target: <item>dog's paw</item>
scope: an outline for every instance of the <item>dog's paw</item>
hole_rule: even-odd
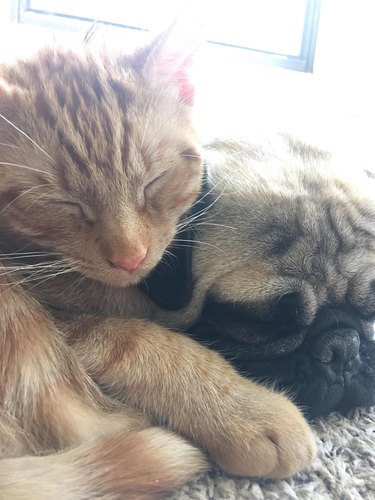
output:
[[[248,391],[248,398],[245,402],[242,395],[242,402],[237,408],[237,413],[227,420],[226,433],[222,436],[218,446],[210,450],[211,457],[224,471],[237,475],[273,478],[283,478],[291,476],[301,470],[315,457],[316,447],[312,433],[306,421],[296,406],[283,396],[251,383],[253,389]]]

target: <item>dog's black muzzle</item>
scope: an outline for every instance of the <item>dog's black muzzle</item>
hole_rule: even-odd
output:
[[[299,404],[308,416],[325,415],[336,410],[344,411],[354,407],[375,404],[375,342],[362,334],[373,327],[371,321],[366,324],[353,313],[343,309],[326,307],[319,312],[310,327],[280,334],[262,341],[260,335],[258,341],[254,343],[254,332],[251,319],[245,317],[241,309],[236,317],[236,307],[231,304],[231,319],[224,327],[218,311],[222,309],[225,316],[228,304],[217,304],[213,305],[211,301],[199,322],[189,331],[197,340],[222,353],[243,375],[271,384],[293,396],[295,402]],[[241,328],[241,342],[232,336],[235,328]],[[281,324],[273,324],[275,332]],[[247,330],[248,340],[244,337],[244,330]],[[272,328],[267,324],[265,330]],[[262,325],[255,325],[258,329]]]

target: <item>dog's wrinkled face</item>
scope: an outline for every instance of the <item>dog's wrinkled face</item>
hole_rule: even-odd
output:
[[[192,298],[186,307],[169,315],[172,323],[188,327],[193,335],[225,354],[241,372],[259,379],[266,379],[293,394],[310,415],[325,414],[333,410],[375,403],[375,345],[373,341],[375,313],[375,182],[360,166],[338,164],[325,153],[288,137],[280,137],[275,141],[251,146],[243,143],[216,143],[206,149],[211,162],[209,181],[213,187],[210,194],[215,201],[198,230],[199,243],[193,251],[192,265],[193,279]]]

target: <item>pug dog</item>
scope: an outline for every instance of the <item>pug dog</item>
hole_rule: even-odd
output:
[[[201,197],[182,225],[185,229],[168,251],[174,255],[165,258],[141,286],[156,305],[153,318],[168,326],[180,329],[223,355],[244,375],[283,390],[311,417],[325,415],[333,411],[375,404],[375,352],[374,331],[375,309],[375,176],[373,167],[347,161],[289,134],[280,135],[249,141],[214,141],[206,146],[206,175]]]

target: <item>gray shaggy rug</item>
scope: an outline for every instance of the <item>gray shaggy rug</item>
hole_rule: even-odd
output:
[[[325,419],[316,419],[312,424],[318,445],[318,455],[316,459],[307,469],[290,479],[285,480],[265,481],[231,477],[216,470],[201,476],[170,496],[167,500],[204,500],[208,499],[221,500],[237,500],[247,499],[251,500],[308,499],[319,500],[323,499],[346,500],[375,500],[375,407],[368,409],[362,409],[353,411],[344,416],[337,414],[333,414]]]

